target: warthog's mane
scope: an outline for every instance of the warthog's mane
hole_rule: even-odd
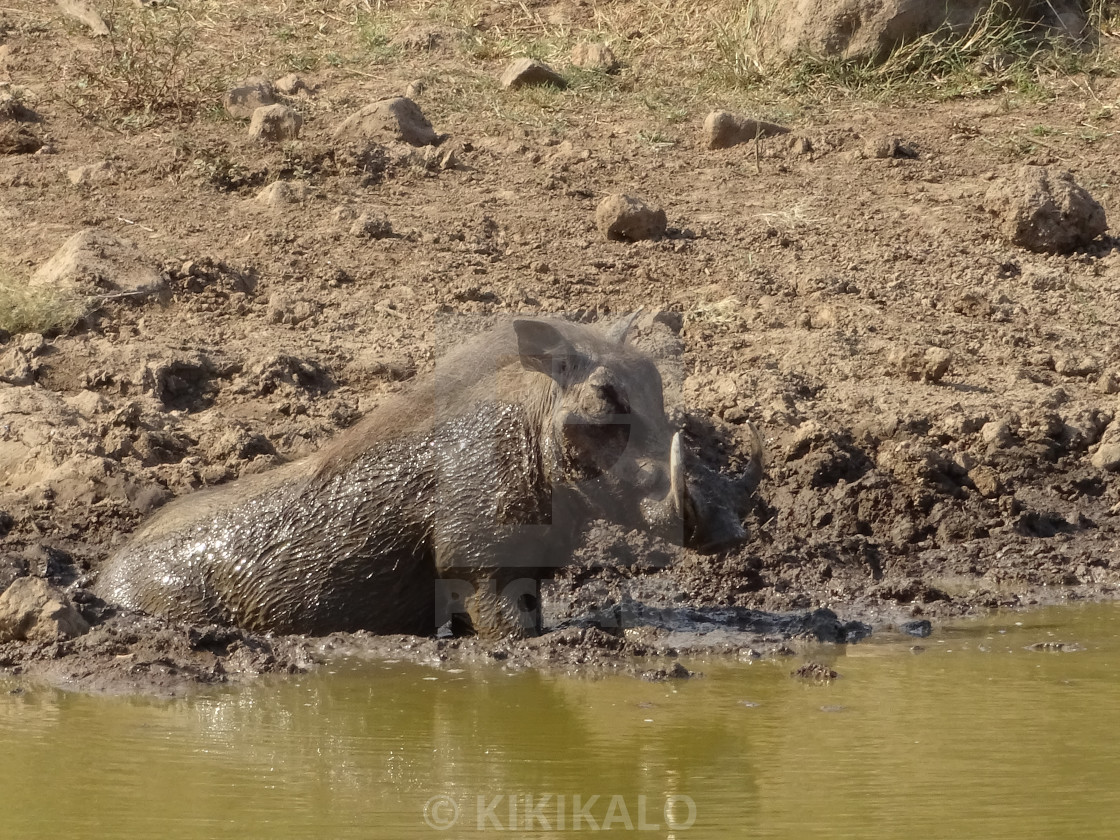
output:
[[[515,335],[510,317],[451,350],[437,361],[433,372],[416,380],[399,393],[391,395],[349,430],[327,445],[314,457],[314,474],[321,478],[336,474],[345,469],[377,443],[412,437],[422,440],[442,421],[465,414],[474,407],[490,402],[519,403],[530,409],[546,403],[553,387],[548,377],[522,367]]]

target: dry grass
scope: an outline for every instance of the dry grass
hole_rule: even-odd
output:
[[[182,0],[176,5],[139,5],[131,0],[110,0],[101,8],[110,34],[97,40],[95,52],[77,51],[64,69],[70,103],[84,111],[95,111],[125,122],[150,122],[165,115],[184,120],[195,115],[203,103],[217,95],[221,88],[223,64],[221,56],[201,43],[202,28],[197,20],[203,4]]]
[[[65,332],[74,327],[89,311],[89,302],[79,297],[54,287],[34,287],[16,281],[0,273],[0,329],[11,334]]]
[[[767,33],[777,0],[685,0],[651,0],[542,7],[517,0],[460,3],[449,0],[331,0],[232,2],[228,0],[180,0],[148,8],[129,0],[108,0],[103,10],[113,29],[92,54],[76,47],[65,69],[65,89],[85,112],[102,112],[123,125],[221,114],[215,104],[223,87],[249,74],[317,73],[328,69],[383,85],[416,76],[431,80],[426,105],[450,112],[515,113],[517,123],[552,125],[556,113],[607,104],[672,124],[714,107],[749,108],[761,117],[779,119],[838,96],[868,100],[976,96],[1009,90],[1045,95],[1048,79],[1058,76],[1119,70],[1099,49],[1085,48],[1022,23],[996,2],[963,37],[942,30],[902,46],[879,62],[781,56]],[[521,91],[516,102],[499,91],[495,81],[503,63],[522,55],[543,59],[572,77],[569,89],[555,96]],[[566,65],[572,45],[589,39],[609,42],[625,66],[618,76],[580,72]],[[393,40],[404,31],[437,26],[447,37],[435,57]],[[1116,31],[1120,14],[1116,0],[1091,0],[1090,23],[1102,32]]]
[[[947,26],[901,45],[880,59],[843,59],[805,55],[789,57],[767,50],[767,39],[760,36],[772,14],[774,0],[751,0],[720,27],[720,41],[727,71],[743,86],[768,86],[802,98],[821,99],[837,93],[872,100],[899,98],[939,99],[983,96],[1005,90],[1045,97],[1050,79],[1093,73],[1116,75],[1120,67],[1094,34],[1108,31],[1120,13],[1114,0],[1092,0],[1087,13],[1089,38],[1079,43],[1064,35],[1021,18],[1006,0],[995,1],[962,33]]]

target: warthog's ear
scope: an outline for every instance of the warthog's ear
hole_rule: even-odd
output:
[[[621,344],[625,341],[627,335],[642,312],[642,307],[630,314],[624,316],[607,327],[604,332],[606,338],[610,341]]]
[[[527,319],[515,319],[512,324],[518,343],[518,351],[522,366],[528,369],[546,374],[562,385],[567,383],[570,373],[577,365],[580,354],[565,335],[553,324],[546,321]]]

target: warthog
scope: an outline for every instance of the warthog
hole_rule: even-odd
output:
[[[159,513],[104,565],[95,589],[108,602],[189,622],[233,624],[250,630],[316,634],[363,629],[377,633],[431,634],[449,620],[454,632],[517,636],[540,631],[539,582],[569,559],[586,524],[599,517],[696,544],[739,541],[745,534],[728,501],[700,499],[685,474],[680,438],[666,419],[660,375],[653,361],[624,341],[633,317],[604,330],[560,321],[525,318],[509,320],[448,355],[432,376],[383,404],[315,456],[178,500]]]

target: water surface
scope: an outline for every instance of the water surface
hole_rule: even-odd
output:
[[[763,838],[1040,838],[1115,838],[1120,824],[1120,605],[1091,605],[1004,616],[946,627],[924,640],[883,636],[849,647],[822,646],[780,661],[688,660],[705,677],[652,684],[628,677],[593,678],[505,672],[499,666],[456,673],[397,663],[342,663],[311,676],[277,679],[176,700],[89,696],[0,683],[0,838],[54,838],[76,834],[122,838],[345,838],[484,837],[503,831],[531,837],[592,836],[605,830],[649,836]],[[790,672],[808,659],[832,667],[841,677],[826,684],[791,678]]]

